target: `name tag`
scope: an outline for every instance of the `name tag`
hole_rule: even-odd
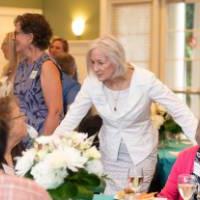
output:
[[[29,78],[31,79],[35,79],[38,72],[38,71],[33,70],[30,75]]]
[[[200,163],[199,163],[195,161],[194,164],[194,168],[193,173],[200,177]]]

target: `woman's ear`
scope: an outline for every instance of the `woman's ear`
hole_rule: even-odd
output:
[[[32,44],[34,37],[35,36],[31,33],[29,33],[29,40],[28,40],[30,44]]]

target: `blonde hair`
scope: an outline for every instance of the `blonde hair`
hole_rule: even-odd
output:
[[[1,45],[1,48],[3,48],[3,46],[7,46],[8,50],[8,63],[6,67],[5,67],[3,71],[2,76],[8,76],[9,78],[12,77],[15,72],[16,66],[17,66],[17,62],[18,58],[17,60],[16,46],[14,37],[14,33],[12,32],[8,32],[10,33],[7,33]]]
[[[91,61],[91,54],[94,49],[100,49],[105,55],[109,60],[110,62],[116,66],[116,70],[113,76],[113,78],[115,77],[122,76],[125,74],[127,67],[125,53],[123,46],[120,43],[116,38],[110,35],[106,35],[95,40],[90,47],[86,57],[87,61],[87,67],[88,73],[90,73],[92,64]]]

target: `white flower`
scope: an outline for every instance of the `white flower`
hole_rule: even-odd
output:
[[[25,152],[22,157],[17,159],[16,168],[18,175],[26,175],[29,170],[35,181],[46,189],[53,189],[58,187],[64,182],[68,175],[69,169],[75,173],[81,168],[88,170],[88,173],[93,173],[97,175],[101,176],[103,169],[101,164],[99,160],[101,156],[96,147],[91,147],[92,143],[92,138],[87,138],[87,134],[80,133],[74,132],[69,132],[64,135],[64,134],[48,136],[43,136],[36,138],[32,149]]]
[[[36,142],[39,144],[43,144],[43,145],[52,143],[54,138],[51,136],[41,136],[37,138],[36,137]]]
[[[28,124],[26,124],[27,130],[27,132],[30,137],[30,138],[35,139],[36,137],[37,139],[38,133],[35,128],[31,126]]]
[[[31,175],[33,175],[34,180],[40,185],[46,189],[52,189],[56,188],[64,182],[64,178],[67,176],[67,172],[65,168],[59,169],[53,169],[49,164],[47,161],[42,161],[44,162],[40,162],[33,167],[31,171]]]
[[[34,162],[35,157],[36,153],[36,150],[32,148],[33,149],[26,150],[28,151],[23,152],[23,156],[21,157],[17,157],[16,160],[17,160],[15,168],[16,172],[16,174],[20,176],[24,176],[31,168]]]
[[[87,171],[90,173],[97,174],[99,177],[103,175],[103,168],[102,164],[100,160],[91,160],[90,162],[89,160],[86,166]]]
[[[85,157],[81,155],[81,152],[74,148],[70,147],[65,147],[63,150],[65,155],[67,164],[67,168],[68,168],[73,171],[78,171],[78,168],[83,168],[85,163],[86,163],[88,159]]]
[[[161,125],[163,124],[165,120],[163,116],[159,115],[152,115],[151,118],[154,128],[158,129],[159,130]]]
[[[165,107],[161,106],[163,105],[157,104],[156,104],[158,112],[163,115],[168,111],[165,109]]]
[[[37,150],[36,157],[37,161],[40,161],[44,159],[49,152],[49,149],[46,147],[47,148],[43,147],[42,148],[42,149],[38,151]]]
[[[100,159],[101,158],[101,154],[100,153],[94,145],[93,148],[92,146],[89,150],[88,148],[84,153],[84,157],[85,156],[90,159]]]

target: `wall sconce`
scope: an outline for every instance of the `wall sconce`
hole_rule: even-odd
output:
[[[76,35],[78,37],[79,37],[83,34],[85,27],[85,21],[83,17],[80,17],[76,18],[74,21],[73,19],[72,26],[72,30],[75,36]]]

